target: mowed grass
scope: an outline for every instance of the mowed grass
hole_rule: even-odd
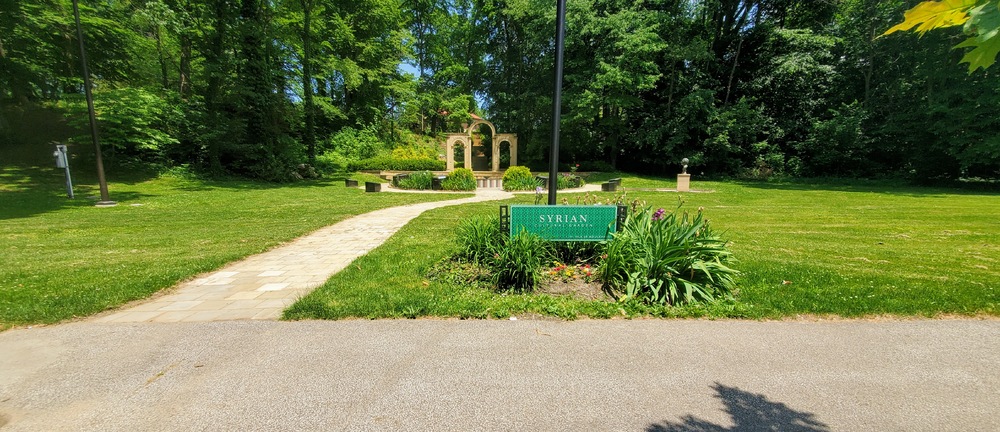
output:
[[[505,318],[523,314],[543,315],[572,319],[582,315],[598,318],[649,313],[660,316],[681,317],[733,314],[734,304],[700,305],[684,308],[635,311],[622,309],[617,303],[587,301],[566,297],[535,294],[499,293],[489,289],[429,280],[426,276],[429,269],[454,249],[454,230],[460,220],[478,214],[498,211],[499,201],[430,210],[410,223],[379,248],[355,261],[351,266],[332,277],[326,284],[291,306],[283,315],[287,319],[398,318],[413,318],[425,316],[471,318]],[[527,204],[534,200],[529,194],[516,199],[516,203]]]
[[[457,198],[458,194],[366,194],[362,190],[345,188],[342,180],[310,181],[287,185],[263,184],[245,181],[206,181],[179,177],[135,178],[124,181],[109,175],[111,198],[119,203],[115,208],[95,208],[91,197],[98,194],[93,179],[76,179],[76,200],[66,199],[61,170],[11,166],[0,168],[0,330],[15,325],[47,323],[94,314],[149,295],[200,273],[219,268],[225,264],[265,250],[319,228],[354,215],[382,208],[416,202]]]
[[[688,212],[703,207],[716,230],[723,232],[739,261],[735,266],[743,272],[735,302],[681,307],[636,307],[539,295],[501,295],[485,289],[431,281],[424,276],[432,264],[454,249],[453,233],[460,220],[473,214],[498,211],[496,202],[431,211],[417,219],[390,240],[286,311],[286,319],[316,318],[449,316],[454,317],[501,317],[529,313],[571,318],[580,316],[601,317],[627,315],[777,318],[801,315],[858,317],[881,316],[1000,315],[1000,194],[906,187],[876,183],[739,183],[694,181],[694,193],[628,192],[629,185],[640,188],[673,188],[671,180],[625,176],[623,183],[628,199],[639,199],[655,207],[676,208],[680,196]],[[559,194],[574,203],[575,194]],[[522,196],[516,201],[528,204],[530,198]]]

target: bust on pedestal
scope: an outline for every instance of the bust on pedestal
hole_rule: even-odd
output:
[[[689,160],[688,158],[684,158],[681,162],[683,166],[682,173],[678,174],[677,179],[677,192],[685,192],[690,190],[690,175],[686,171],[688,166]]]

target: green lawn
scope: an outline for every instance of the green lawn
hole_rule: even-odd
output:
[[[870,316],[1000,315],[1000,222],[1000,194],[906,187],[873,183],[767,183],[695,182],[692,187],[712,192],[683,194],[686,210],[704,206],[716,229],[728,237],[742,272],[736,302],[678,308],[621,308],[615,304],[542,296],[497,294],[481,288],[427,281],[426,270],[453,249],[453,232],[461,216],[496,211],[498,203],[484,203],[430,211],[286,312],[287,318],[406,317],[418,316],[495,317],[532,313],[569,318],[581,316],[603,317],[624,315],[742,317],[784,317],[802,314]],[[272,185],[241,181],[207,181],[177,177],[119,179],[112,174],[111,195],[121,204],[113,208],[95,208],[87,197],[96,194],[93,180],[79,180],[76,201],[64,197],[61,174],[53,169],[5,167],[0,174],[0,327],[52,322],[89,315],[147,296],[179,281],[261,251],[354,214],[410,202],[454,198],[455,194],[370,194],[344,187],[341,180],[311,181],[288,185]],[[628,196],[670,209],[676,205],[677,193],[627,190],[631,187],[649,189],[674,187],[673,181],[625,176],[624,183]],[[515,199],[525,204],[534,201],[532,193]]]
[[[287,318],[395,317],[429,315],[467,317],[501,317],[523,313],[538,313],[565,317],[631,315],[779,318],[804,314],[855,317],[885,315],[917,316],[958,315],[1000,315],[1000,222],[1000,195],[860,182],[857,187],[843,181],[831,184],[695,182],[693,188],[711,192],[682,194],[686,208],[693,211],[702,205],[717,230],[725,233],[739,262],[735,266],[742,271],[736,303],[675,308],[618,309],[618,305],[586,302],[545,296],[501,295],[477,288],[427,281],[425,275],[428,267],[454,247],[438,238],[449,238],[461,215],[496,211],[496,203],[432,211],[414,221],[388,243],[360,260],[359,265],[333,277],[327,284],[286,311]],[[635,191],[626,195],[658,207],[675,208],[677,193]],[[625,177],[624,187],[671,188],[675,184],[661,179]],[[519,202],[530,203],[529,197],[519,197]]]
[[[287,185],[264,184],[242,181],[205,181],[175,177],[129,179],[121,182],[111,175],[110,196],[120,204],[114,208],[95,208],[89,196],[97,195],[95,182],[84,178],[76,188],[77,200],[66,199],[61,170],[4,166],[0,170],[0,330],[15,325],[54,322],[80,316],[91,315],[149,295],[199,273],[209,271],[356,214],[407,203],[454,198],[457,194],[366,194],[362,190],[345,188],[342,180],[310,181]]]

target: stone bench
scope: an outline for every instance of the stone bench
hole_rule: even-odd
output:
[[[365,191],[368,192],[380,192],[382,184],[377,182],[365,182]]]
[[[607,192],[616,192],[619,187],[620,187],[621,183],[621,178],[614,178],[607,181],[601,184],[601,190]]]

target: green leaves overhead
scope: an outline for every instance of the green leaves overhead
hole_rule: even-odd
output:
[[[908,31],[912,29],[922,35],[930,30],[964,25],[964,31],[972,36],[954,47],[957,48],[974,48],[962,58],[961,63],[969,63],[969,74],[980,68],[985,69],[993,65],[1000,50],[1000,1],[992,0],[943,0],[939,1],[924,1],[906,12],[903,21],[882,34],[886,35],[899,31]]]
[[[977,4],[977,0],[943,0],[939,1],[923,1],[905,13],[903,22],[891,28],[883,34],[887,35],[899,31],[907,31],[915,27],[917,32],[921,34],[933,29],[955,26],[964,24],[969,18],[968,11]]]
[[[970,47],[975,49],[968,52],[960,62],[969,64],[969,72],[971,73],[980,68],[986,69],[994,63],[1000,50],[1000,2],[985,2],[970,11],[971,19],[965,23],[966,32],[976,34],[956,46],[956,48]]]

